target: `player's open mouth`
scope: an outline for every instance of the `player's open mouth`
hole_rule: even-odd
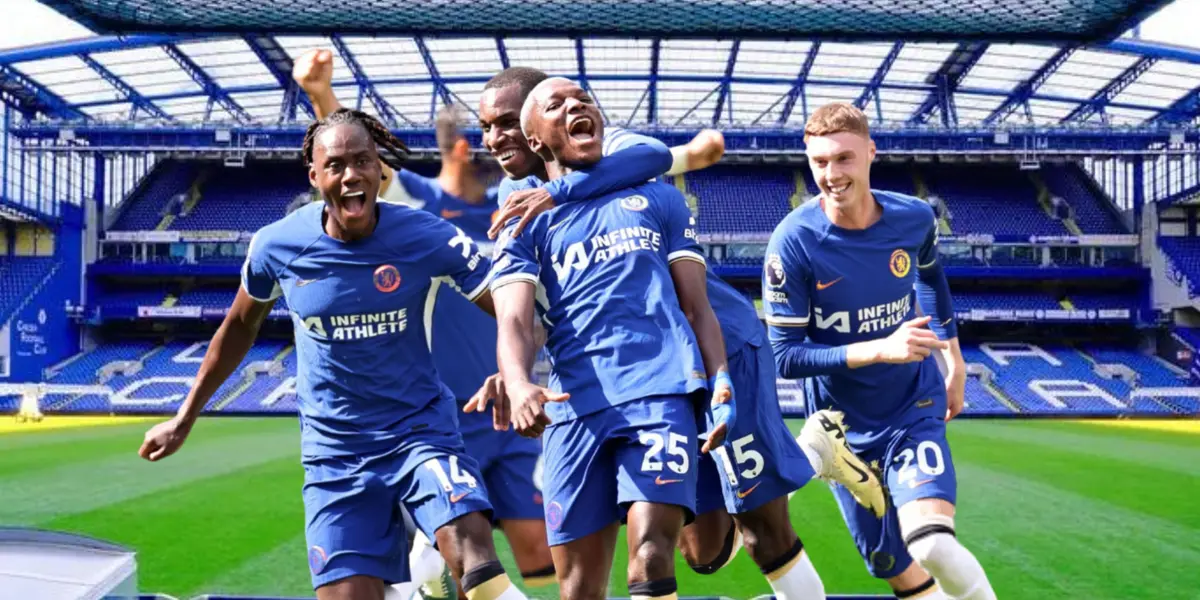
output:
[[[831,186],[833,185],[828,186],[829,191],[834,194],[840,194],[846,191],[850,187],[851,183],[847,183],[840,186]]]
[[[571,138],[579,142],[585,142],[590,141],[594,138],[595,130],[595,124],[590,117],[580,117],[568,124],[568,133]]]
[[[345,194],[341,196],[341,201],[342,211],[349,216],[358,216],[362,213],[365,206],[365,193],[360,191]]]

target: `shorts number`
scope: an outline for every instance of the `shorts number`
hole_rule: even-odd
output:
[[[761,473],[765,465],[764,459],[761,453],[755,450],[748,450],[744,448],[755,441],[754,435],[750,434],[731,442],[735,460],[731,462],[724,444],[713,450],[719,457],[730,484],[734,486],[738,485],[738,474],[735,469],[734,462],[740,468],[748,462],[753,465],[740,471],[741,477],[745,479],[753,479]]]
[[[449,478],[438,459],[430,459],[425,462],[424,466],[435,474],[444,491],[450,492],[454,489],[452,483],[463,484],[470,488],[477,488],[477,481],[470,474],[460,469],[457,456],[449,456],[448,460],[450,468]]]
[[[687,438],[681,434],[669,433],[666,445],[661,434],[656,432],[641,432],[638,437],[641,444],[650,446],[644,457],[641,469],[645,472],[660,472],[663,468],[663,462],[660,456],[665,444],[667,448],[667,454],[679,460],[667,462],[667,466],[676,474],[682,474],[687,473],[689,466],[689,459],[686,449]]]
[[[895,458],[894,462],[903,461],[898,477],[898,483],[903,484],[913,479],[918,469],[924,474],[930,476],[936,476],[941,474],[946,470],[940,446],[930,441],[923,441],[918,444],[915,452],[910,448],[906,448]],[[917,469],[913,469],[913,460],[915,456]]]

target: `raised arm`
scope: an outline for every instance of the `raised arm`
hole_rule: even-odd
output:
[[[299,56],[294,62],[292,75],[294,80],[310,99],[316,119],[322,119],[343,107],[332,89],[333,68],[331,51],[326,49],[313,49]],[[394,179],[394,173],[391,167],[381,161],[383,169],[381,186],[379,194],[383,195]]]

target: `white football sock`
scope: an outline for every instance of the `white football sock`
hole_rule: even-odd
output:
[[[825,590],[821,579],[811,562],[806,552],[801,551],[793,560],[771,573],[765,574],[770,586],[775,593],[776,600],[821,600],[825,598]]]
[[[939,532],[924,536],[908,544],[908,549],[914,560],[933,576],[947,596],[954,600],[995,600],[996,596],[981,565],[971,552],[961,545],[955,536],[949,533]]]
[[[435,549],[423,533],[418,530],[412,544],[409,558],[410,572],[410,580],[418,586],[437,580],[441,577],[446,564],[440,553]]]

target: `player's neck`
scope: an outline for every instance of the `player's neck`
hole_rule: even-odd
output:
[[[437,179],[443,190],[471,204],[481,204],[484,200],[486,189],[476,176],[473,167],[468,163],[444,163]]]
[[[379,213],[378,205],[375,206],[370,223],[365,232],[361,234],[344,230],[336,220],[330,218],[327,211],[322,211],[322,222],[323,228],[327,236],[342,242],[353,242],[370,236],[378,225]]]
[[[829,201],[822,197],[821,206],[826,215],[835,226],[850,230],[861,230],[866,229],[875,224],[882,217],[882,208],[869,192],[854,201],[837,204]]]

